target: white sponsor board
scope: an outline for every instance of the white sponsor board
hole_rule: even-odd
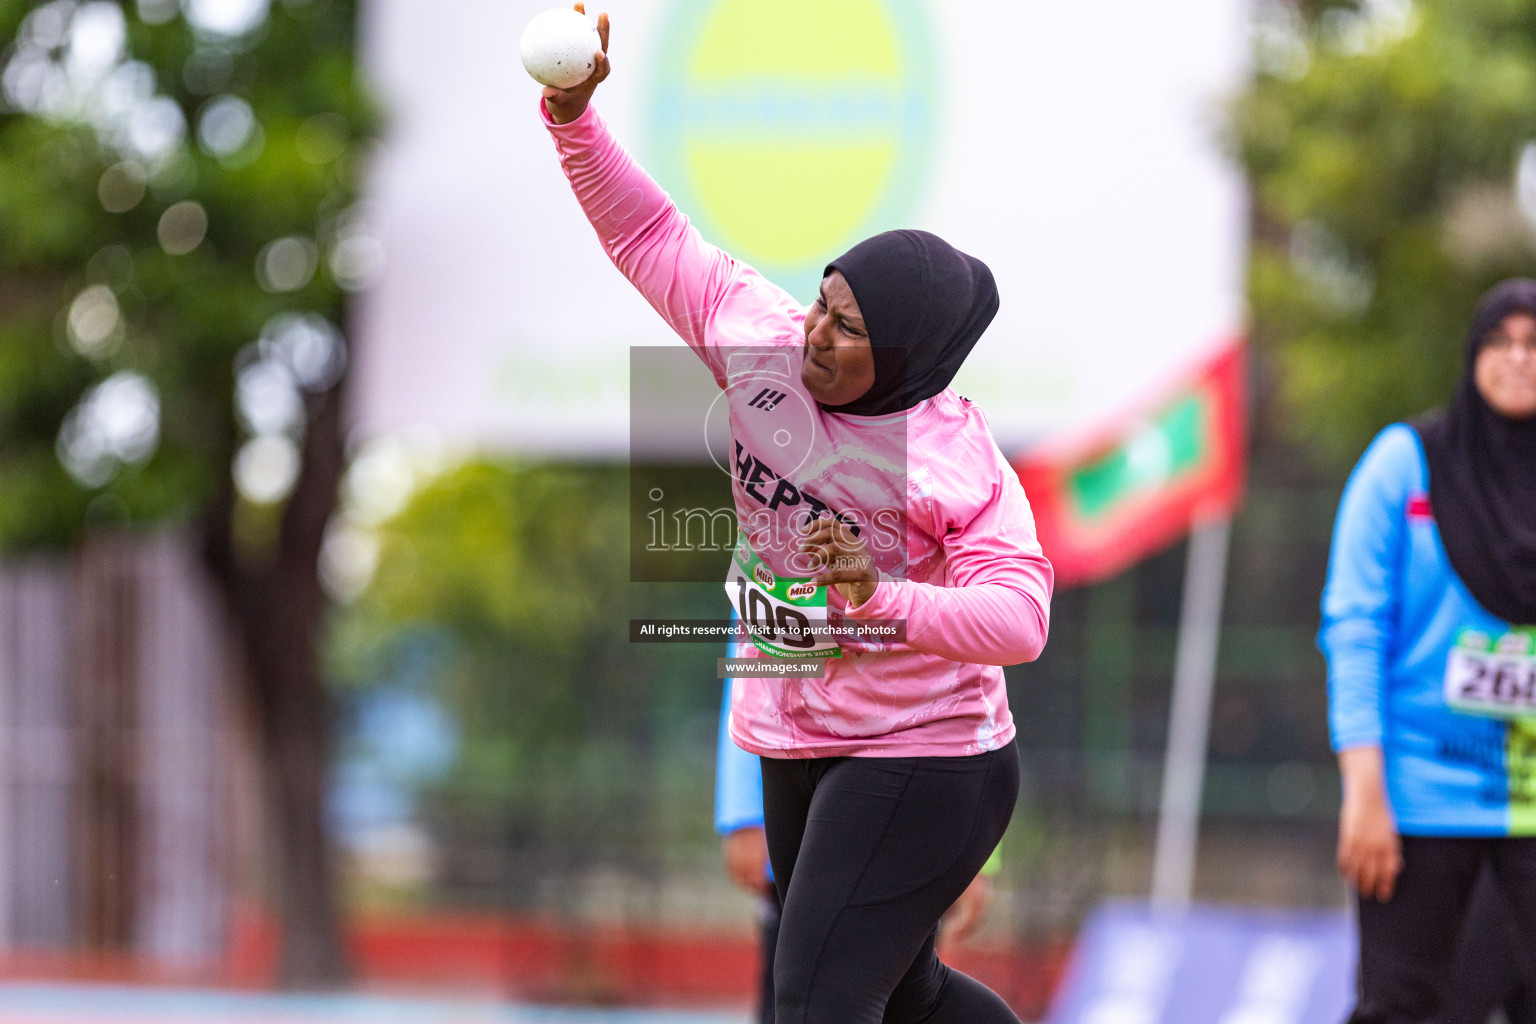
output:
[[[1223,100],[1239,87],[1248,43],[1245,0],[984,3],[974,0],[611,0],[613,74],[595,101],[617,135],[711,239],[810,301],[824,261],[872,232],[902,225],[930,229],[991,265],[1002,294],[1002,309],[955,385],[982,404],[1005,450],[1112,415],[1242,331],[1245,195],[1217,140]],[[371,181],[372,218],[388,252],[383,270],[358,307],[356,421],[364,437],[427,426],[455,445],[607,459],[627,452],[629,347],[676,340],[604,256],[564,179],[536,110],[539,87],[521,70],[517,44],[523,27],[549,0],[375,0],[365,8],[365,57],[387,110],[389,130]]]

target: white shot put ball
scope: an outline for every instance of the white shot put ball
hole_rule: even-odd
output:
[[[601,49],[600,38],[596,29],[584,15],[569,8],[547,10],[530,21],[521,37],[520,54],[525,69],[540,84],[566,90],[586,80],[595,69],[594,54]]]

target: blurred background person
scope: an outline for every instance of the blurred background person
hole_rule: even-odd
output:
[[[1525,949],[1518,958],[1530,971],[1536,940],[1536,787],[1528,766],[1536,747],[1527,722],[1536,701],[1536,416],[1536,282],[1520,279],[1501,283],[1482,296],[1466,335],[1463,374],[1448,408],[1385,429],[1362,457],[1341,499],[1323,602],[1324,619],[1320,642],[1329,662],[1330,721],[1344,784],[1338,851],[1339,869],[1359,894],[1360,982],[1354,1021],[1420,1021],[1438,1014],[1475,884],[1485,864],[1490,865]]]
[[[722,838],[722,854],[726,870],[735,885],[756,897],[759,943],[759,968],[756,997],[759,1024],[774,1024],[773,999],[773,967],[782,907],[772,877],[765,838],[761,772],[757,756],[738,747],[729,734],[733,678],[725,678],[717,742],[715,794],[715,829]],[[739,645],[734,639],[726,645],[726,658],[736,658]],[[733,613],[731,620],[733,628],[737,620]]]

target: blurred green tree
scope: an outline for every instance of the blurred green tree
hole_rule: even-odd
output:
[[[472,460],[427,483],[398,514],[378,528],[378,566],[366,590],[340,616],[337,676],[363,685],[377,676],[376,659],[387,658],[405,628],[426,623],[451,635],[459,664],[446,695],[466,733],[472,766],[481,762],[490,774],[474,786],[485,793],[502,793],[518,784],[515,766],[484,757],[477,739],[527,746],[579,741],[596,723],[588,715],[626,717],[623,709],[644,701],[620,671],[627,654],[627,525],[623,467],[517,466]],[[488,712],[507,707],[507,717]]]
[[[1251,180],[1255,205],[1249,288],[1256,346],[1276,358],[1280,388],[1279,415],[1290,438],[1311,445],[1326,466],[1348,465],[1380,427],[1444,402],[1460,370],[1463,338],[1476,297],[1501,277],[1531,273],[1536,251],[1536,9],[1526,0],[1368,0],[1357,3],[1263,1],[1256,16],[1255,79],[1236,104],[1231,126],[1234,147]]]
[[[372,576],[354,600],[335,611],[328,674],[345,686],[367,689],[399,678],[431,637],[432,667],[420,675],[458,729],[456,758],[444,777],[422,790],[422,817],[442,831],[478,830],[499,858],[537,850],[566,868],[616,854],[629,865],[701,844],[712,853],[710,774],[697,755],[711,755],[720,691],[714,668],[724,640],[692,644],[631,644],[629,623],[634,617],[724,619],[730,606],[718,583],[635,584],[630,582],[630,468],[611,464],[529,464],[477,459],[452,467],[422,484],[396,513],[364,528],[378,551]],[[730,501],[725,478],[712,471],[693,474],[694,488],[674,492],[681,505],[713,507]],[[539,879],[505,878],[491,899],[518,901]]]
[[[346,291],[364,282],[378,256],[355,202],[362,146],[375,120],[355,75],[353,0],[0,0],[0,310],[0,544],[8,550],[76,544],[88,531],[181,522],[200,543],[246,656],[247,695],[256,722],[284,939],[282,977],[295,985],[332,983],[346,974],[322,804],[329,718],[315,659],[324,601],[316,567],[344,461],[339,404],[348,359],[341,331]]]

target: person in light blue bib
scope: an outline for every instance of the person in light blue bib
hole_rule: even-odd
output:
[[[1344,780],[1338,858],[1341,873],[1359,894],[1360,992],[1351,1022],[1418,1022],[1438,1018],[1446,995],[1458,940],[1477,878],[1488,867],[1516,927],[1502,955],[1536,981],[1536,281],[1517,279],[1497,285],[1481,299],[1467,335],[1464,375],[1449,405],[1412,422],[1387,427],[1364,454],[1344,490],[1333,537],[1319,643],[1328,661],[1330,731]]]

